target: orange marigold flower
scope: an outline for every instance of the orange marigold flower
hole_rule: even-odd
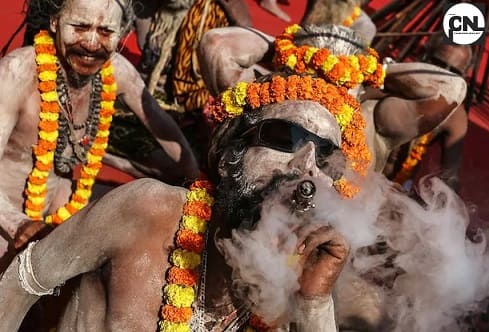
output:
[[[39,212],[43,210],[44,206],[45,205],[35,204],[30,201],[31,200],[26,200],[25,205],[28,209]]]
[[[65,207],[72,215],[78,212],[78,209],[74,207],[74,206],[69,203],[68,202],[65,206]]]
[[[246,99],[249,106],[253,109],[255,109],[261,106],[260,99],[260,88],[261,84],[257,83],[249,83],[247,87],[247,97]]]
[[[212,195],[214,194],[215,189],[211,182],[207,180],[198,180],[194,182],[193,182],[190,187],[190,190],[201,189],[206,189],[209,194]]]
[[[104,101],[112,101],[116,99],[116,93],[112,92],[108,93],[103,91],[101,93],[101,99]]]
[[[186,286],[195,286],[198,282],[199,275],[196,271],[192,270],[179,268],[174,266],[169,269],[167,276],[167,282],[170,284],[174,284]]]
[[[45,92],[54,91],[56,88],[56,82],[52,81],[42,81],[40,82],[38,87],[40,91],[44,93]]]
[[[41,120],[38,125],[39,128],[44,131],[49,132],[53,132],[58,130],[59,126],[57,121],[49,121]]]
[[[269,82],[265,82],[260,85],[259,95],[260,97],[260,103],[263,107],[263,105],[267,105],[271,103],[270,94],[269,87],[270,89],[270,84]]]
[[[184,206],[184,214],[191,216],[195,216],[205,220],[210,220],[212,212],[212,210],[210,206],[204,203],[195,201],[195,202],[186,203]]]
[[[98,125],[98,129],[101,131],[108,131],[110,129],[111,125],[112,124],[106,123],[108,124],[103,124],[99,123]]]
[[[187,229],[182,229],[177,232],[176,241],[177,245],[186,250],[200,254],[203,250],[205,245],[205,241],[202,234],[195,233]]]
[[[42,101],[41,104],[41,110],[44,112],[55,113],[59,112],[59,106],[57,102],[46,102]]]
[[[191,320],[192,316],[192,309],[190,308],[185,307],[179,308],[173,306],[167,305],[166,305],[162,307],[161,311],[161,315],[164,319],[174,323],[183,323],[188,322]]]
[[[270,84],[270,90],[271,88],[270,94],[271,100],[272,100],[277,103],[281,102],[285,100],[286,83],[286,79],[280,76],[274,76],[273,78],[272,76],[272,81]]]
[[[38,73],[44,72],[46,71],[50,71],[55,72],[57,69],[57,65],[54,63],[48,63],[44,64],[38,65],[37,69]]]

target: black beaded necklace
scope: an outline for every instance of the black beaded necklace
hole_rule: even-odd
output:
[[[57,74],[57,91],[60,107],[58,126],[59,124],[57,143],[54,158],[54,163],[56,170],[63,174],[70,173],[75,165],[85,162],[88,150],[90,149],[98,130],[102,85],[101,76],[99,72],[92,78],[91,83],[90,101],[88,115],[85,122],[78,124],[74,123],[73,114],[73,109],[67,85],[60,65],[58,63]],[[85,133],[81,139],[76,139],[75,131],[84,129]],[[63,154],[69,144],[71,148],[71,153],[66,158]]]

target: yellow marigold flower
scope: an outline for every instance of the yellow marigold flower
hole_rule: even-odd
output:
[[[301,26],[297,24],[293,24],[293,25],[286,27],[284,31],[288,34],[294,34],[301,30]]]
[[[114,101],[102,101],[100,102],[101,108],[108,109],[112,109],[114,106]]]
[[[206,231],[207,227],[207,222],[197,217],[193,216],[188,216],[184,215],[182,219],[182,222],[183,228],[187,229],[195,233],[203,233]]]
[[[170,284],[165,286],[164,291],[165,296],[167,300],[168,304],[172,305],[178,308],[185,307],[190,307],[195,299],[195,293],[192,287],[183,286],[174,284]]]
[[[201,261],[201,259],[200,255],[192,252],[180,249],[175,249],[177,250],[174,250],[171,256],[171,260],[175,266],[185,269],[193,269],[199,266]]]
[[[49,176],[49,172],[47,171],[43,171],[36,168],[34,168],[31,173],[32,176],[39,178],[47,178]]]
[[[41,120],[47,121],[51,121],[53,122],[58,120],[59,118],[59,113],[53,113],[41,112],[39,115]]]
[[[46,191],[47,184],[38,185],[27,182],[27,190],[32,193],[34,194],[38,194],[42,193]]]
[[[108,66],[106,67],[101,69],[100,72],[102,76],[108,76],[113,74],[114,70],[113,71],[113,66]]]
[[[39,197],[35,196],[33,197],[29,197],[29,199],[32,203],[36,205],[40,205],[44,204],[45,198],[46,197]]]
[[[354,110],[351,106],[347,104],[343,104],[341,107],[341,112],[335,116],[336,119],[340,127],[341,131],[343,131],[346,126],[351,122],[353,116]]]
[[[286,66],[292,69],[294,69],[297,63],[297,59],[296,55],[293,54],[288,57],[286,62]]]
[[[99,137],[109,137],[110,133],[110,131],[108,130],[100,130],[98,131],[96,136]]]
[[[365,70],[365,71],[367,74],[371,74],[375,72],[377,64],[377,60],[374,56],[370,55],[367,55],[366,57],[367,63],[367,67]]]
[[[191,332],[190,327],[188,323],[175,323],[171,322],[164,320],[166,321],[161,321],[159,325],[160,329],[160,332]]]
[[[41,131],[40,130],[39,135],[40,138],[49,142],[54,142],[57,140],[58,136],[58,131],[51,132]]]
[[[93,143],[92,146],[92,148],[100,150],[105,150],[107,148],[108,144],[109,143]]]
[[[92,167],[83,166],[83,170],[89,175],[92,176],[96,176],[98,174],[99,170],[98,168],[96,169],[90,168]]]
[[[233,94],[231,89],[227,89],[222,95],[221,99],[224,105],[226,112],[227,112],[233,117],[235,117],[241,115],[243,111],[243,107],[239,106],[240,105],[235,105],[234,100]]]
[[[91,195],[91,191],[90,190],[82,189],[77,189],[76,192],[76,194],[86,200],[88,200],[89,199]]]
[[[255,332],[257,331],[253,328],[249,326],[247,326],[244,330],[244,332]]]
[[[304,58],[305,63],[309,63],[314,55],[319,49],[315,47],[309,47],[305,53]]]
[[[360,69],[360,65],[359,62],[358,57],[354,55],[350,55],[349,57],[348,55],[348,60],[354,69],[358,70]]]
[[[104,158],[101,156],[95,155],[93,154],[89,151],[87,154],[87,159],[89,163],[94,163],[99,162]]]
[[[36,219],[41,216],[41,213],[40,212],[31,210],[27,208],[25,208],[24,213],[32,219]]]
[[[109,124],[111,123],[113,118],[112,116],[107,116],[109,117],[101,117],[99,120],[101,124]]]
[[[34,40],[34,44],[36,45],[47,44],[54,44],[54,42],[51,36],[49,35],[45,35],[41,36],[36,36]]]
[[[86,187],[92,187],[94,185],[95,181],[95,179],[91,178],[88,179],[82,178],[80,179],[79,180],[80,184]]]
[[[71,201],[70,204],[77,209],[80,210],[85,207],[85,204],[80,203],[75,201]]]
[[[188,202],[197,201],[201,201],[211,206],[214,202],[214,198],[209,195],[205,189],[201,188],[200,189],[196,189],[192,190],[187,193],[187,200]]]
[[[334,66],[339,61],[337,57],[333,55],[329,55],[326,60],[321,66],[321,69],[326,73],[330,71]]]
[[[249,83],[243,82],[238,82],[234,88],[233,87],[234,101],[236,105],[242,106],[246,105],[247,88],[248,84]]]
[[[39,80],[44,82],[47,81],[56,81],[57,77],[57,76],[56,72],[52,71],[41,71],[38,76]]]
[[[54,151],[50,151],[52,152],[48,152],[43,155],[41,155],[37,156],[37,160],[44,164],[48,164],[49,163],[53,160],[54,156]]]
[[[59,208],[56,212],[63,221],[71,217],[71,213],[63,206],[64,207]]]
[[[110,85],[103,84],[105,85],[102,86],[102,90],[107,93],[114,92],[118,91],[117,90],[117,85],[118,84],[114,83]]]
[[[49,92],[41,93],[41,98],[43,101],[50,102],[54,102],[58,101],[58,96],[56,91],[51,91]]]
[[[37,54],[36,57],[36,61],[39,65],[46,64],[55,64],[56,62],[56,57],[55,55],[47,54]]]

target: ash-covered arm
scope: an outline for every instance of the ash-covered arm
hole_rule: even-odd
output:
[[[324,297],[305,298],[301,296],[297,296],[296,317],[296,321],[295,323],[296,327],[295,331],[302,332],[336,332],[337,330],[335,319],[334,306],[333,300],[331,295]]]

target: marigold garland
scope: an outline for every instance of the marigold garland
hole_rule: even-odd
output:
[[[343,25],[347,27],[350,27],[358,18],[361,14],[361,9],[359,6],[355,6],[352,13],[343,21]]]
[[[309,46],[296,46],[294,42],[296,33],[302,29],[299,25],[295,24],[286,28],[283,33],[275,39],[275,50],[274,63],[277,69],[288,68],[299,74],[304,73],[314,73],[332,84],[344,86],[348,88],[353,88],[362,83],[378,88],[382,88],[385,77],[385,70],[383,65],[379,61],[379,57],[376,51],[368,47],[366,56],[362,54],[356,55],[332,55],[328,49]]]
[[[409,153],[406,159],[403,163],[401,168],[394,178],[393,181],[402,185],[412,176],[414,170],[421,160],[428,149],[428,145],[433,137],[433,133],[431,132],[424,135],[417,139],[414,145],[410,148]]]
[[[190,332],[190,322],[193,313],[192,305],[195,300],[196,289],[199,275],[198,270],[201,260],[201,254],[205,245],[204,235],[207,228],[207,224],[210,220],[214,201],[212,184],[208,181],[199,180],[192,184],[186,196],[187,200],[183,208],[183,215],[179,230],[175,238],[175,249],[169,254],[169,259],[172,266],[167,272],[166,279],[167,283],[163,290],[164,296],[164,303],[160,311],[159,332]]]
[[[117,87],[113,73],[113,68],[109,60],[104,64],[101,70],[102,84],[100,117],[96,136],[87,154],[87,161],[82,165],[80,178],[77,182],[76,187],[68,203],[61,207],[53,214],[43,218],[47,188],[47,181],[49,174],[53,167],[54,153],[57,144],[59,109],[56,80],[57,62],[56,51],[53,39],[47,31],[41,31],[34,37],[34,43],[39,82],[38,88],[41,96],[41,108],[39,116],[39,139],[33,150],[35,157],[34,167],[28,177],[25,192],[26,197],[24,211],[32,220],[43,221],[49,224],[60,224],[84,207],[88,203],[96,176],[102,166],[101,161],[106,149],[108,142],[109,129],[114,111],[114,104]]]
[[[340,127],[342,134],[342,141],[341,148],[349,162],[348,166],[361,176],[365,176],[371,160],[371,155],[366,143],[366,136],[365,131],[366,123],[360,110],[360,104],[348,91],[346,87],[333,85],[320,78],[314,78],[308,75],[304,76],[292,75],[285,78],[277,75],[271,78],[270,82],[258,83],[248,83],[240,82],[234,87],[223,92],[209,107],[215,121],[221,122],[228,118],[240,116],[246,107],[255,110],[262,106],[287,100],[309,100],[318,102],[326,108],[335,118]],[[351,198],[359,191],[358,187],[343,177],[335,182],[335,189],[345,197]]]

